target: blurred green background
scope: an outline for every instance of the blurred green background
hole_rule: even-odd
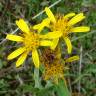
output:
[[[32,17],[39,13],[40,12],[47,6],[49,6],[59,0],[0,0],[0,48],[0,96],[57,96],[57,95],[52,93],[54,93],[54,87],[53,87],[49,84],[50,85],[47,85],[52,87],[48,87],[42,86],[43,88],[40,89],[34,88],[34,83],[32,66],[31,62],[31,58],[30,58],[26,61],[24,66],[20,68],[16,69],[15,66],[15,60],[9,61],[6,60],[8,54],[18,46],[13,42],[8,41],[4,41],[5,38],[7,33],[10,33],[14,31],[17,27],[14,21],[20,18],[23,18],[33,25],[38,23],[46,16],[43,14],[41,15],[36,18],[37,19],[32,20]],[[58,4],[51,8],[54,14],[57,13],[68,14],[66,13],[74,12],[78,13],[82,12],[86,15],[86,19],[79,24],[91,26],[91,29],[90,34],[84,33],[74,34],[74,35],[71,39],[75,41],[71,42],[73,43],[73,47],[75,52],[80,55],[81,54],[80,49],[82,48],[82,57],[81,73],[79,74],[80,69],[78,68],[80,67],[79,62],[68,65],[70,67],[69,74],[65,76],[69,79],[70,84],[68,84],[68,87],[70,91],[72,96],[77,96],[78,92],[78,86],[79,86],[81,91],[79,95],[80,96],[96,96],[96,0],[61,0]],[[85,36],[82,39],[81,36]],[[74,39],[78,38],[79,39],[75,40]],[[78,85],[80,82],[80,86]],[[79,37],[80,35],[80,38],[77,37]]]

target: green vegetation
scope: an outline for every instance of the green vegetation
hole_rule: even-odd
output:
[[[31,56],[29,56],[29,57],[23,66],[19,68],[15,68],[15,60],[9,61],[7,61],[7,57],[9,53],[13,51],[17,47],[16,43],[5,40],[6,34],[13,32],[17,27],[14,21],[20,18],[23,18],[31,24],[33,25],[39,23],[47,15],[43,14],[42,14],[35,19],[33,21],[32,17],[36,15],[43,10],[46,6],[49,6],[58,0],[1,0],[0,3],[0,96],[58,96],[58,94],[63,94],[61,91],[61,93],[57,92],[58,88],[56,86],[49,82],[42,81],[42,76],[39,81],[36,81],[39,78],[34,78],[34,76],[33,64],[31,64]],[[59,3],[51,8],[54,13],[61,13],[66,14],[71,12],[75,12],[78,13],[83,12],[86,16],[86,18],[82,24],[85,25],[92,27],[90,33],[81,33],[77,34],[77,33],[71,38],[73,46],[73,55],[75,54],[80,55],[80,61],[67,65],[69,68],[69,72],[66,72],[65,77],[68,84],[68,88],[71,94],[71,96],[96,96],[96,0],[62,0]],[[36,82],[41,82],[41,83],[38,88],[34,88],[35,84],[34,80],[35,79]],[[63,87],[62,86],[62,81],[61,83],[61,90],[62,92]],[[41,67],[40,71],[44,70]],[[74,39],[78,38],[77,39],[77,40]],[[66,96],[68,95],[63,95]]]

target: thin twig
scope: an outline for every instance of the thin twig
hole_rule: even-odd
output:
[[[14,65],[9,66],[11,67],[1,69],[0,72],[0,78],[2,78],[8,74],[12,72],[13,72],[14,68]],[[10,71],[9,72],[9,70],[10,70]]]
[[[72,96],[72,89],[71,85],[70,78],[68,78],[68,81],[70,93]]]
[[[94,31],[89,32],[84,35],[78,37],[71,40],[72,42],[85,37],[94,33],[96,33],[96,30],[92,30]]]
[[[81,74],[82,62],[82,51],[83,49],[81,45],[80,52],[80,56],[79,69],[79,77]],[[81,80],[79,80],[78,85],[78,89],[79,93],[78,96],[79,96],[79,95],[81,91]]]
[[[56,5],[60,2],[62,1],[60,0],[57,1],[48,7],[50,8],[54,7]],[[33,19],[37,18],[39,16],[44,13],[44,10],[42,11],[33,17],[31,18]]]
[[[15,34],[18,30],[20,28],[15,29],[12,33],[9,34]],[[0,43],[0,45],[4,43],[7,39],[3,39]]]
[[[93,48],[85,53],[84,53],[83,57],[90,53],[91,52],[96,49],[96,46],[93,46]]]

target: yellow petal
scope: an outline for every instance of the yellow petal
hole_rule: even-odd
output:
[[[81,27],[76,27],[72,28],[72,30],[70,31],[75,32],[86,32],[90,31],[90,27],[84,26],[79,26]]]
[[[44,26],[48,26],[50,22],[50,20],[51,19],[47,18],[43,20],[42,23]]]
[[[39,29],[42,23],[38,24],[37,24],[32,27],[34,29]]]
[[[16,63],[16,67],[18,67],[23,64],[23,63],[27,57],[27,54],[29,53],[26,52],[22,54],[18,59]]]
[[[8,58],[6,59],[10,60],[15,58],[21,54],[26,50],[25,47],[21,47],[19,48],[11,53],[12,54],[8,55]]]
[[[53,42],[51,41],[46,40],[42,40],[41,42],[40,40],[40,45],[43,46],[52,46]]]
[[[74,14],[76,13],[70,13],[66,15],[65,14],[64,18],[69,18],[76,15]]]
[[[72,62],[78,60],[79,60],[79,56],[73,56],[65,60],[65,62]]]
[[[63,37],[67,46],[68,53],[70,54],[72,50],[72,45],[70,39],[67,37]]]
[[[39,24],[33,26],[33,29],[37,29],[39,33],[42,31],[45,26],[48,27],[49,27],[50,20],[48,19],[50,18],[47,18],[45,19]]]
[[[62,32],[58,31],[53,31],[55,32],[48,32],[47,34],[43,35],[41,35],[43,39],[54,39],[58,38],[62,36]]]
[[[53,39],[53,43],[52,46],[49,47],[53,50],[55,50],[56,46],[58,45],[59,39]]]
[[[9,34],[6,36],[6,39],[13,41],[22,42],[23,40],[24,39],[20,36]]]
[[[35,48],[32,52],[32,57],[34,64],[36,68],[39,68],[39,62],[40,64],[39,60],[39,56],[38,53],[36,49]]]
[[[43,25],[43,26],[47,26],[50,22],[49,18],[44,19],[42,22],[33,26],[33,29],[39,29],[41,25],[42,26]],[[44,25],[43,24],[44,24]]]
[[[30,30],[26,22],[22,19],[18,20],[16,20],[16,23],[17,25],[23,32],[28,33],[29,33]]]
[[[43,28],[42,23],[39,24],[35,25],[34,24],[33,29],[40,31],[38,32],[40,33],[41,32]]]
[[[46,6],[45,11],[49,18],[52,22],[56,22],[55,18],[53,14],[49,8],[47,7]]]
[[[33,29],[38,30],[38,34],[39,33],[44,29],[45,25],[44,26],[41,22],[41,24],[36,24],[38,25],[33,26]]]
[[[69,27],[71,24],[71,26],[83,20],[85,17],[83,14],[84,13],[80,13],[78,14],[71,19],[68,23]]]

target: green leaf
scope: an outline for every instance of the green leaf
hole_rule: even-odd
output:
[[[39,89],[38,88],[34,88],[31,83],[30,85],[27,84],[23,84],[25,85],[20,86],[20,89],[22,89],[24,93],[29,92],[34,94],[35,93],[39,91]]]
[[[71,96],[66,84],[65,85],[65,81],[64,80],[60,80],[58,84],[59,85],[54,86],[56,87],[56,89],[58,96]]]

